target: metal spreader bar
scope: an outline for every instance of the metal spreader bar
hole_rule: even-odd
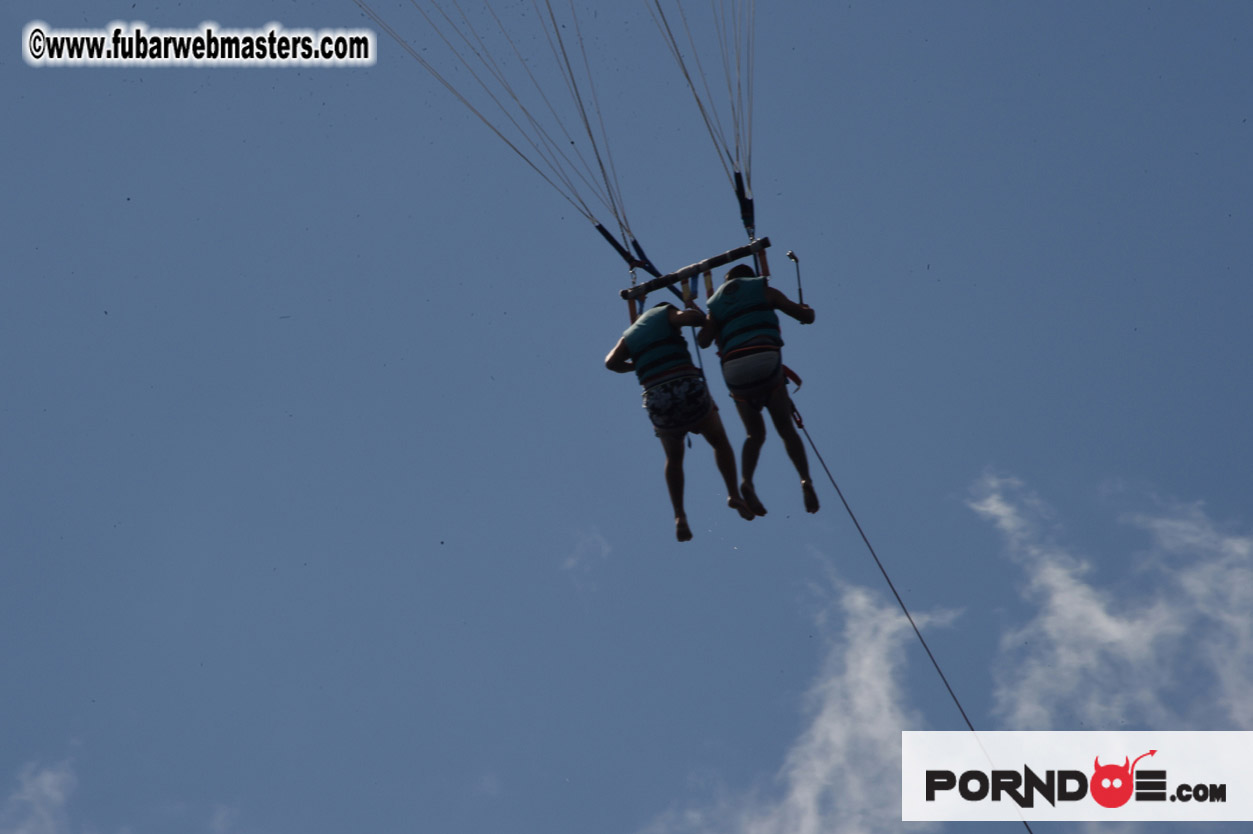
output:
[[[769,238],[760,238],[748,244],[711,257],[702,261],[620,291],[620,298],[629,300],[639,298],[655,290],[665,288],[688,278],[760,252],[771,245]]]

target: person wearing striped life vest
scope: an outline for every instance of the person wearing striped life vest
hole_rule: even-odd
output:
[[[702,326],[706,314],[695,308],[680,310],[664,302],[644,312],[624,333],[605,360],[607,369],[620,373],[635,372],[643,389],[643,403],[665,452],[665,478],[675,516],[676,536],[680,542],[692,539],[684,508],[684,440],[688,432],[703,435],[713,448],[717,467],[726,484],[729,506],[749,521],[755,517],[737,488],[735,457],[718,412],[700,372],[694,365],[681,326]]]
[[[772,287],[748,265],[740,264],[728,270],[723,283],[708,301],[709,315],[697,338],[702,348],[717,340],[724,380],[734,400],[747,434],[741,453],[741,494],[756,515],[766,515],[766,510],[756,495],[753,478],[766,433],[761,409],[766,408],[789,456],[801,479],[804,505],[807,512],[818,512],[819,502],[810,477],[804,445],[792,421],[793,407],[787,390],[785,373],[781,358],[782,339],[777,310],[804,324],[812,324],[816,314],[809,306],[792,301],[783,293]]]

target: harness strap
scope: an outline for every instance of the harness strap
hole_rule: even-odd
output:
[[[777,385],[771,388],[770,394],[780,386],[785,386],[788,381],[794,382],[797,392],[803,383],[801,378],[795,371],[785,364],[781,364],[782,378]],[[728,387],[728,391],[734,401],[749,403],[752,399],[735,394],[737,393]],[[799,428],[803,426],[799,413],[793,405],[793,416]]]
[[[717,354],[722,361],[724,363],[733,359],[757,353],[770,351],[775,352],[779,352],[779,346],[772,343],[759,343],[733,349],[724,353],[719,351]]]
[[[796,390],[799,390],[802,384],[802,380],[796,372],[784,364],[782,367],[785,379],[792,381],[796,386]]]

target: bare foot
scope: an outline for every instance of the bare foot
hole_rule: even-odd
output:
[[[766,508],[761,503],[752,484],[747,482],[741,484],[740,491],[746,503],[751,511],[757,516],[765,516],[767,512]]]
[[[801,480],[804,498],[804,505],[807,512],[811,513],[815,513],[820,509],[819,501],[811,480]]]
[[[676,517],[676,537],[678,541],[683,542],[691,540],[693,535],[684,516]]]
[[[746,520],[752,520],[755,516],[754,512],[750,509],[748,505],[741,497],[730,496],[727,502],[728,506],[737,511],[742,518]]]

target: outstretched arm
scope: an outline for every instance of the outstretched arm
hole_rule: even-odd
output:
[[[670,310],[670,324],[677,327],[686,326],[701,327],[696,335],[698,346],[702,348],[708,347],[714,339],[713,320],[695,305],[694,301],[688,300],[688,308],[682,311]]]
[[[696,314],[683,320],[682,324],[689,324],[695,327],[699,325],[700,329],[696,334],[697,345],[701,348],[707,348],[714,340],[719,327],[712,316],[699,309],[693,300],[689,299],[687,303],[688,309],[683,311],[680,315]]]
[[[707,316],[704,324],[698,332],[696,337],[698,345],[702,348],[707,348],[713,343],[717,335],[720,326],[712,316]]]
[[[804,324],[812,324],[815,319],[815,312],[808,305],[800,304],[789,299],[785,294],[773,287],[767,287],[766,292],[767,299],[772,305],[776,309]]]
[[[634,370],[634,365],[628,350],[624,339],[619,339],[616,345],[607,356],[605,360],[605,364],[606,368],[612,371],[620,373],[626,373]]]

